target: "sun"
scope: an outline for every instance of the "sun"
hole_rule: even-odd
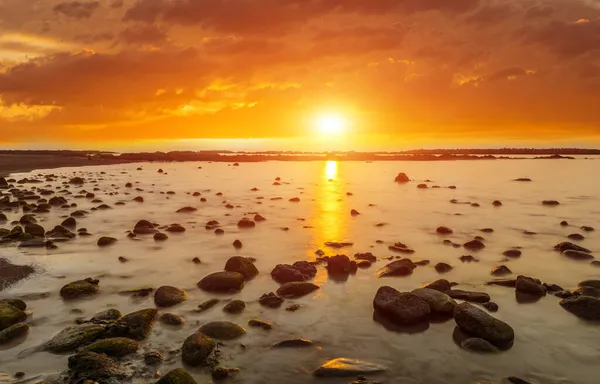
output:
[[[323,136],[338,136],[342,134],[346,131],[347,127],[347,123],[346,119],[342,116],[335,114],[325,114],[317,117],[315,123],[316,130]]]

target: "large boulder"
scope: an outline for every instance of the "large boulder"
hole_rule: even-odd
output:
[[[215,341],[201,332],[196,332],[187,338],[184,342],[182,349],[182,359],[185,364],[192,366],[198,366],[204,363],[216,346]]]
[[[175,287],[169,286],[162,286],[155,291],[154,298],[155,304],[159,307],[170,307],[181,303],[187,299],[187,294],[185,291]]]
[[[319,289],[319,286],[309,282],[290,282],[281,286],[277,291],[277,295],[284,298],[292,299],[301,297],[309,294]]]
[[[381,277],[404,276],[411,275],[416,266],[411,260],[407,259],[402,259],[390,263],[387,265],[379,269],[376,273],[377,277],[381,278]]]
[[[427,302],[420,297],[411,293],[402,293],[391,287],[387,286],[381,286],[377,292],[373,302],[374,310],[395,323],[403,325],[418,323],[426,320],[429,315],[431,310]]]
[[[89,296],[96,295],[99,291],[99,280],[88,278],[84,280],[80,280],[67,284],[60,289],[60,295],[63,299],[67,300],[71,300]]]
[[[361,360],[344,358],[338,358],[326,362],[313,372],[316,377],[354,377],[365,374],[370,374],[382,372],[388,370],[385,366]]]
[[[68,327],[56,335],[42,346],[44,350],[54,353],[64,353],[73,351],[78,348],[93,342],[101,336],[106,329],[107,328],[103,325],[91,323]]]
[[[226,264],[224,270],[231,272],[236,272],[242,274],[246,280],[254,278],[259,272],[255,265],[247,258],[238,256],[234,256],[229,259]]]
[[[204,325],[198,331],[212,338],[219,340],[231,340],[236,339],[242,336],[246,333],[245,329],[234,323],[225,321],[214,321],[216,322],[211,322]]]
[[[33,223],[27,223],[24,228],[24,232],[29,234],[35,237],[44,237],[45,235],[45,230],[41,225]]]
[[[446,294],[434,289],[425,288],[421,288],[412,291],[411,293],[418,296],[426,302],[429,306],[432,312],[437,314],[446,315],[452,314],[456,305],[457,305],[454,299],[453,299]]]
[[[484,311],[468,303],[462,303],[457,305],[454,311],[454,318],[457,325],[462,331],[472,336],[481,338],[499,347],[507,347],[514,339],[514,332],[511,326],[504,322],[495,318]]]
[[[600,299],[595,297],[587,296],[577,296],[569,298],[561,300],[560,304],[564,309],[581,318],[587,320],[597,321],[600,320]]]
[[[196,382],[190,374],[182,368],[172,370],[158,380],[155,384],[197,384]]]
[[[515,287],[517,291],[537,296],[544,296],[546,293],[546,287],[542,286],[540,282],[530,277],[519,275],[516,280]]]
[[[216,272],[205,277],[196,285],[203,290],[210,292],[235,292],[241,290],[243,287],[245,279],[241,273],[224,271],[226,272]]]
[[[131,354],[136,353],[140,347],[139,343],[137,341],[127,338],[110,338],[106,339],[98,340],[89,345],[84,347],[82,351],[100,353],[111,357],[115,357],[119,358]]]

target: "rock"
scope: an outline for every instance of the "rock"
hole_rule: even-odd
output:
[[[88,278],[84,280],[79,280],[68,284],[62,287],[60,291],[60,295],[63,299],[68,300],[78,299],[84,297],[95,295],[99,292],[99,280]]]
[[[577,233],[575,233],[567,236],[570,240],[581,241],[585,239],[586,238],[582,235]]]
[[[182,325],[186,322],[185,321],[181,316],[171,313],[163,313],[159,319],[160,322],[166,325],[178,326]]]
[[[144,354],[144,361],[146,365],[153,366],[159,365],[163,363],[164,359],[164,358],[163,354],[159,351],[153,350],[154,351],[149,351]]]
[[[309,267],[305,267],[304,264],[300,264],[296,263],[294,266],[286,264],[280,264],[275,267],[271,272],[271,277],[276,281],[281,284],[290,282],[301,281],[305,281],[310,279],[316,275],[316,268],[313,266],[307,263]],[[297,268],[296,265],[301,266],[300,268]],[[314,268],[314,274],[311,273]],[[308,268],[312,267],[312,269]]]
[[[80,347],[93,342],[101,336],[105,330],[105,326],[97,324],[84,324],[80,325],[72,326],[65,329],[56,335],[49,341],[44,344],[43,349],[52,353],[64,353],[73,351]]]
[[[85,180],[83,178],[79,177],[75,177],[71,179],[70,178],[69,184],[73,184],[80,185],[85,183]]]
[[[454,313],[454,318],[457,325],[463,332],[485,340],[499,347],[507,347],[514,339],[514,331],[509,325],[500,320],[495,318],[484,311],[468,303],[461,303],[456,306]]]
[[[252,219],[256,222],[261,222],[266,221],[266,218],[265,218],[259,214],[255,214],[254,218]]]
[[[431,311],[429,306],[425,300],[418,296],[410,293],[402,293],[389,286],[382,286],[378,290],[373,302],[374,310],[395,323],[404,325],[417,323],[425,320]]]
[[[484,353],[496,353],[500,350],[492,344],[486,340],[481,338],[468,338],[461,343],[461,347],[467,350],[475,352]]]
[[[358,253],[354,255],[354,258],[358,260],[363,260],[368,261],[372,263],[374,263],[377,261],[377,257],[375,256],[371,253]],[[316,273],[316,268],[314,268],[315,267],[311,265],[311,268],[312,266],[315,270],[315,275]],[[306,263],[309,265],[311,264]]]
[[[122,372],[120,371],[118,363],[106,355],[92,352],[81,352],[68,358],[68,365],[71,375],[70,382],[84,382],[88,381],[105,383],[109,379],[114,379],[124,376]]]
[[[562,252],[562,255],[571,259],[576,260],[589,260],[594,259],[594,256],[588,253],[580,251],[572,250],[566,250]]]
[[[157,313],[157,309],[151,308],[153,309],[144,309],[128,314],[121,319],[114,328],[107,330],[107,337],[127,337],[138,341],[146,338],[150,333],[153,327]]]
[[[308,282],[289,282],[281,286],[277,291],[277,295],[284,298],[292,299],[301,297],[309,294],[319,289],[319,286]]]
[[[244,301],[238,300],[234,300],[230,302],[223,308],[224,312],[232,314],[238,314],[242,312],[246,307],[246,305]]]
[[[45,229],[41,226],[37,224],[31,223],[27,223],[24,228],[24,232],[36,237],[44,237],[45,235]]]
[[[591,253],[591,251],[590,250],[572,243],[568,242],[563,242],[554,246],[554,249],[558,251],[563,252],[567,250],[571,250],[581,252],[587,253]]]
[[[358,210],[352,209],[350,213],[352,217],[353,216],[357,216],[360,215],[360,212],[356,211]]]
[[[22,311],[24,311],[28,308],[25,302],[19,299],[0,299],[0,305],[7,304],[12,306]]]
[[[211,373],[212,378],[216,381],[224,380],[238,373],[239,373],[239,369],[235,368],[229,368],[221,366],[214,367]]]
[[[486,285],[493,285],[498,286],[509,287],[514,288],[516,285],[516,279],[502,279],[498,280],[495,280],[486,282]]]
[[[428,185],[426,184],[418,184],[417,187],[419,189],[427,189],[428,187]]]
[[[495,207],[499,207],[503,205],[504,204],[500,201],[498,200],[494,200],[496,201],[493,201],[492,205]]]
[[[261,328],[265,330],[271,330],[272,328],[272,324],[268,322],[256,319],[250,319],[248,323],[249,326],[254,327]]]
[[[533,384],[523,379],[517,377],[511,376],[512,377],[508,377],[507,379],[510,384]]]
[[[328,361],[316,370],[314,372],[315,377],[342,377],[355,376],[363,374],[376,373],[385,371],[388,369],[381,365],[356,359],[340,358]]]
[[[490,301],[490,297],[487,293],[479,292],[474,292],[459,290],[450,290],[445,293],[452,298],[465,301],[479,303],[484,303]]]
[[[301,305],[297,304],[293,304],[285,308],[286,311],[294,312],[300,309],[301,309]]]
[[[353,267],[350,259],[345,255],[335,255],[337,256],[330,257],[327,261],[327,269],[330,274],[335,274],[342,275],[351,273],[356,272],[356,267]]]
[[[155,241],[164,241],[168,240],[168,235],[165,234],[160,232],[156,232],[153,237]]]
[[[447,227],[441,226],[436,229],[436,233],[443,235],[453,234],[453,230]]]
[[[210,309],[216,305],[221,301],[218,299],[213,298],[206,301],[199,305],[197,310],[194,311],[197,312],[201,312],[199,313],[206,311]]]
[[[522,254],[522,252],[520,250],[516,249],[513,249],[503,252],[504,257],[505,256],[511,258],[517,258],[521,256]]]
[[[569,223],[568,222],[563,220],[564,221],[561,221],[560,225],[564,227],[569,226]]]
[[[405,183],[410,182],[410,180],[406,174],[404,173],[399,173],[395,178],[395,182],[400,183]]]
[[[411,275],[416,266],[411,260],[407,259],[402,259],[393,262],[380,269],[376,273],[377,277],[382,278],[382,277],[403,276]]]
[[[586,232],[592,232],[596,230],[593,227],[589,226],[582,226],[581,229]]]
[[[187,206],[182,208],[181,208],[176,211],[176,213],[188,213],[195,212],[199,209],[193,207]]]
[[[284,299],[279,297],[272,292],[271,293],[265,294],[264,294],[260,297],[259,302],[262,306],[270,308],[279,308],[282,304],[284,301]]]
[[[155,291],[154,298],[155,304],[159,307],[170,307],[181,303],[187,299],[187,293],[184,291],[178,288],[170,286],[162,286]]]
[[[600,267],[600,261],[596,260],[595,260],[591,262],[591,265],[596,267]]]
[[[558,201],[554,200],[544,200],[543,202],[542,200],[542,205],[549,206],[556,206],[561,204]]]
[[[234,323],[225,321],[214,321],[216,322],[211,322],[204,325],[198,331],[208,336],[220,340],[231,340],[236,339],[242,336],[246,333],[245,329]]]
[[[139,343],[137,341],[127,338],[110,338],[96,341],[84,348],[83,348],[82,352],[93,352],[107,355],[107,356],[120,358],[130,354],[136,353],[140,347]]]
[[[585,286],[577,289],[573,292],[575,294],[581,296],[589,296],[597,298],[600,298],[600,289],[592,287]]]
[[[95,323],[107,321],[116,321],[121,319],[122,315],[120,311],[116,309],[109,309],[104,311],[103,311],[96,314],[91,318],[90,322],[95,322]]]
[[[235,272],[239,273],[243,275],[245,280],[249,280],[257,276],[259,272],[255,265],[247,258],[238,256],[234,256],[229,259],[226,264],[224,270],[231,272]]]
[[[165,231],[172,233],[182,233],[186,231],[186,228],[178,224],[173,224],[169,226]]]
[[[517,291],[537,296],[544,296],[546,293],[546,288],[533,278],[521,275],[519,275],[516,280],[516,284],[515,287]]]
[[[466,262],[469,263],[474,262],[478,262],[480,261],[471,255],[464,255],[459,257],[459,260],[464,263]]]
[[[224,272],[217,272],[204,277],[197,285],[203,290],[210,292],[235,292],[241,290],[244,284],[244,277],[242,274],[235,272],[230,272],[226,271]]]
[[[198,366],[206,362],[206,360],[211,354],[217,345],[213,339],[201,332],[196,332],[187,338],[184,342],[182,349],[182,358],[183,362],[191,366]]]
[[[587,280],[579,282],[578,286],[581,287],[592,287],[598,289],[600,289],[600,280]]]
[[[499,308],[499,307],[496,303],[489,301],[491,302],[483,303],[482,306],[484,308],[491,312],[497,312]]]
[[[182,368],[178,368],[173,370],[169,372],[154,384],[197,384],[191,375]]]
[[[424,285],[423,288],[427,288],[436,290],[441,292],[445,292],[451,289],[451,285],[449,281],[444,279],[439,279]]]
[[[278,342],[271,346],[274,348],[287,348],[306,347],[314,345],[314,344],[311,340],[299,338],[300,339],[293,339],[285,340]]]
[[[491,275],[496,276],[503,276],[507,275],[512,274],[512,272],[509,268],[504,265],[501,265],[496,267],[491,271]]]
[[[22,323],[17,323],[10,326],[0,331],[0,345],[8,343],[14,340],[22,337],[28,333],[29,329],[29,325],[21,322]]]
[[[366,260],[361,260],[357,262],[357,267],[360,268],[368,268],[372,266],[372,263],[370,261]]]
[[[448,314],[452,314],[456,305],[457,305],[454,299],[453,299],[446,294],[434,289],[424,288],[420,288],[410,292],[414,295],[418,296],[422,299],[430,306],[431,312],[444,315]]]
[[[576,296],[564,299],[560,301],[560,305],[566,310],[579,317],[586,320],[596,321],[600,320],[600,299],[594,297],[588,296]]]
[[[473,240],[468,242],[463,245],[464,247],[465,248],[472,251],[477,251],[485,248],[485,244],[482,241],[478,240]]]
[[[241,249],[243,245],[241,241],[239,240],[235,240],[232,244],[235,249]]]
[[[439,263],[434,266],[435,270],[439,273],[446,273],[453,269],[453,267],[446,263]]]
[[[254,228],[256,225],[256,223],[250,219],[244,218],[240,220],[237,225],[240,228]]]
[[[117,240],[116,238],[108,237],[102,237],[98,240],[97,244],[99,247],[103,247],[111,245],[117,242]]]

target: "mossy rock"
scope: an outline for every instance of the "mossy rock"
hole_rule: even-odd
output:
[[[89,279],[75,281],[68,284],[62,287],[60,291],[60,295],[63,299],[67,300],[71,300],[94,295],[99,292],[98,281],[93,279]]]
[[[28,333],[29,329],[29,325],[25,323],[17,323],[7,328],[0,332],[0,345],[8,343],[18,338],[23,336]]]
[[[8,304],[21,310],[24,311],[26,310],[27,306],[25,302],[21,300],[17,299],[4,299],[0,300],[0,305],[4,304]]]
[[[18,308],[14,306],[9,304],[4,303],[0,305],[0,331],[1,331],[15,324],[25,321],[27,317],[26,313]]]
[[[53,353],[58,353],[69,352],[93,342],[99,338],[106,329],[104,326],[96,324],[83,324],[81,325],[68,327],[55,336],[49,341],[44,344],[43,349]]]
[[[198,330],[208,336],[220,340],[232,340],[238,338],[242,336],[246,333],[245,329],[234,323],[225,321],[214,321],[216,322],[211,322],[204,325]]]
[[[123,317],[122,316],[121,312],[119,310],[112,308],[114,309],[109,309],[98,313],[94,315],[90,321],[91,322],[96,322],[115,321],[119,320]]]
[[[68,358],[68,365],[71,375],[71,382],[78,382],[86,380],[91,380],[101,382],[106,382],[106,379],[113,378],[119,378],[124,376],[117,363],[107,355],[90,352],[82,352]]]
[[[169,372],[159,380],[155,384],[197,384],[193,378],[188,372],[181,368],[179,368]]]
[[[83,349],[82,352],[92,352],[104,354],[111,357],[122,357],[137,352],[140,347],[139,343],[137,341],[127,338],[110,338],[96,341]]]
[[[216,346],[215,341],[201,332],[197,332],[185,339],[182,349],[182,358],[185,363],[191,366],[198,366],[204,363]]]
[[[157,309],[151,308],[153,309],[145,309],[131,313],[125,316],[118,322],[108,330],[105,336],[109,338],[114,337],[124,337],[136,340],[143,340],[149,335],[153,327],[157,313]]]
[[[245,280],[249,280],[253,278],[259,274],[258,270],[251,260],[247,258],[239,256],[234,256],[229,259],[226,264],[224,269],[226,271],[239,273],[243,275]]]

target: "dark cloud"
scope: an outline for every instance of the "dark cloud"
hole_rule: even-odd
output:
[[[551,6],[547,5],[536,5],[527,9],[525,13],[525,17],[528,19],[543,18],[548,17],[554,14],[555,12],[555,8]]]
[[[591,52],[600,50],[600,19],[596,19],[590,20],[583,19],[573,22],[567,22],[554,20],[548,23],[541,25],[537,25],[522,29],[519,33],[527,43],[533,43],[545,46],[559,56],[566,58],[571,58],[583,55]]]
[[[88,43],[95,43],[105,41],[110,41],[114,39],[114,34],[107,32],[101,33],[86,33],[75,35],[72,39],[79,42]]]
[[[465,18],[465,22],[472,24],[476,24],[480,26],[489,26],[487,27],[496,26],[503,21],[510,20],[514,14],[518,11],[512,3],[502,3],[498,4],[487,4],[469,15]]]
[[[159,27],[152,25],[140,25],[138,26],[128,27],[119,34],[120,40],[126,44],[136,45],[153,44],[159,44],[165,42],[167,39],[167,32]]]
[[[121,8],[124,6],[124,0],[115,0],[110,4],[110,8],[116,9]]]
[[[100,4],[98,1],[84,2],[76,1],[71,2],[65,2],[57,4],[53,9],[56,13],[62,14],[68,17],[76,19],[85,19],[90,18],[95,11],[99,8]]]

